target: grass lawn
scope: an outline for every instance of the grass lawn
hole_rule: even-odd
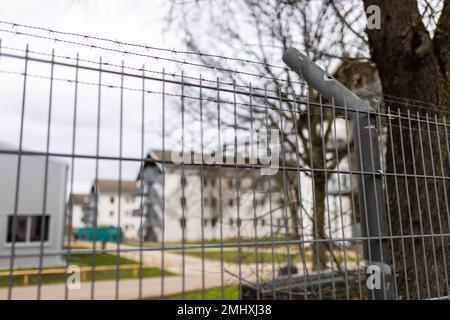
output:
[[[70,264],[77,265],[81,267],[86,266],[91,266],[93,261],[93,254],[71,254],[70,257]],[[95,265],[98,266],[112,265],[116,265],[117,261],[117,256],[111,254],[101,253],[97,253],[95,256]],[[138,264],[138,262],[122,257],[120,257],[119,262],[121,265],[134,264]],[[66,259],[69,259],[69,255],[66,255]]]
[[[93,261],[92,254],[72,254],[70,257],[70,264],[82,267],[91,266]],[[101,253],[95,255],[95,265],[98,266],[109,266],[107,265],[115,266],[117,257],[110,254]],[[64,273],[60,274],[48,274],[42,275],[42,284],[61,283],[66,282],[66,277]],[[108,280],[115,280],[117,275],[115,270],[103,270],[101,271],[95,270],[95,281]],[[144,267],[142,270],[142,278],[160,277],[163,273],[159,268],[151,267]],[[139,277],[131,270],[120,270],[120,279],[131,279]],[[19,275],[13,277],[14,286],[23,286],[23,276]],[[34,285],[38,284],[38,275],[29,275],[28,285]],[[120,264],[124,265],[136,264],[139,263],[120,256]],[[8,287],[8,276],[0,276],[0,287]],[[89,281],[92,279],[93,272],[86,272],[86,280]],[[175,274],[167,271],[164,271],[164,276],[170,276]]]
[[[227,286],[223,288],[224,294],[224,300],[239,300],[239,291],[238,286]],[[221,291],[221,287],[215,287],[217,288],[206,289],[204,293],[205,300],[221,300],[222,298]],[[202,290],[196,290],[194,291],[186,292],[184,300],[203,300],[202,294]],[[181,294],[168,297],[169,300],[182,300],[183,298]]]
[[[258,263],[272,263],[272,253],[265,251],[263,252],[259,251],[257,256],[256,251],[252,250],[242,250],[240,254],[238,250],[223,250],[223,261],[227,263],[255,264],[257,260],[258,255]],[[215,250],[207,249],[204,253],[205,259],[219,261],[221,261],[221,256],[222,254],[220,250]],[[275,252],[273,256],[275,262],[288,262],[288,255],[283,253]],[[199,250],[186,250],[185,253],[187,255],[193,256],[201,258],[203,253]],[[296,262],[300,261],[299,256],[291,254],[291,262]],[[178,254],[182,254],[182,251],[177,251]],[[307,256],[307,261],[311,258]]]
[[[202,240],[184,241],[185,245],[199,245],[203,244],[208,245],[233,244],[237,244],[239,240],[230,238],[231,239],[223,239],[223,241],[218,239],[212,240],[208,240],[200,241]],[[259,243],[266,242],[270,242],[273,240],[269,237],[261,237],[256,240],[253,238],[241,238],[239,242],[242,244],[258,242]],[[143,247],[161,247],[162,243],[160,242],[143,242]],[[124,244],[132,246],[140,247],[140,242],[133,240],[125,240]],[[179,246],[183,243],[180,241],[165,241],[164,244],[166,246]],[[275,238],[274,241],[285,241],[285,238]],[[263,246],[265,245],[259,245],[259,247],[263,247],[270,248],[272,245]],[[286,244],[281,244],[277,246],[282,246],[286,247]]]
[[[238,249],[225,249],[223,252],[223,262],[228,263],[255,264],[258,258],[258,263],[272,263],[272,259],[276,263],[302,263],[301,256],[297,253],[290,253],[290,260],[288,254],[274,251],[273,257],[270,251],[266,250],[262,251],[258,251],[258,255],[257,255],[255,250],[247,250],[249,249],[242,250],[240,255]],[[217,261],[221,261],[221,251],[217,249],[206,249],[204,253],[205,259]],[[197,249],[195,250],[185,250],[185,254],[201,258],[203,253]],[[311,254],[306,254],[305,257],[306,263],[312,263],[312,258]],[[347,256],[347,261],[354,261],[356,260],[352,257]],[[339,262],[343,262],[344,258],[338,256],[337,259]],[[182,250],[175,253],[182,254]]]

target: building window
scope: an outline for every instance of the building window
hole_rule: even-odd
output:
[[[208,180],[207,179],[205,176],[203,179],[203,184],[206,188]]]
[[[234,200],[233,199],[229,199],[229,206],[232,207],[233,207],[234,203]]]
[[[230,179],[229,178],[228,183],[229,188],[232,188],[233,186],[233,181],[234,180]]]
[[[207,226],[208,219],[204,218],[203,221],[203,225],[206,226]]]
[[[23,242],[27,241],[27,223],[28,217],[26,216],[16,216],[16,226],[15,241],[18,242]],[[8,229],[7,242],[13,242],[13,224],[14,216],[8,216]]]
[[[110,216],[113,217],[114,215],[114,211],[110,211]]]
[[[215,227],[218,221],[218,218],[217,217],[213,217],[211,221],[212,228],[213,227]]]
[[[232,226],[234,225],[234,220],[231,216],[231,218],[229,218],[229,225]]]
[[[277,224],[280,226],[286,226],[287,224],[286,218],[284,217],[282,218],[277,218]]]
[[[266,222],[264,218],[262,218],[261,221],[261,226],[265,226]]]
[[[187,227],[186,226],[186,218],[184,217],[183,216],[180,220],[180,226],[183,228]]]
[[[215,187],[216,181],[215,179],[212,179],[211,182],[212,187]]]
[[[47,215],[48,216],[44,216],[44,221],[42,216],[31,216],[30,219],[30,240],[31,242],[36,241],[41,241],[41,235],[43,235],[43,239],[44,241],[48,241],[48,231],[49,221],[50,217]]]
[[[14,238],[15,242],[33,242],[48,241],[49,231],[49,226],[50,216],[46,214],[43,218],[42,215],[16,215],[16,229]],[[8,219],[7,242],[13,242],[13,238],[14,216],[10,215]]]
[[[110,202],[111,204],[114,203],[114,199],[115,200],[113,196],[110,197]]]
[[[211,206],[214,210],[217,206],[217,199],[214,197],[212,197],[211,202]]]
[[[181,181],[181,186],[184,187],[187,185],[187,181],[185,176],[183,176],[182,175],[181,179],[180,183]]]

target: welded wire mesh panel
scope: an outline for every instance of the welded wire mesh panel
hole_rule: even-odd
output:
[[[123,43],[116,41],[2,23],[3,40],[0,49],[0,73],[2,104],[0,155],[0,298],[5,299],[140,299],[144,298],[167,299],[423,299],[449,296],[447,263],[450,225],[448,193],[449,139],[445,111],[422,102],[384,96],[369,112],[355,112],[324,98],[283,67],[264,64],[279,76],[251,73],[242,68],[260,62]],[[203,56],[225,62],[217,66],[201,62]],[[39,40],[38,50],[24,43]],[[381,94],[369,90],[371,98],[382,98]],[[51,40],[55,49],[41,48]],[[58,51],[64,43],[64,54]]]

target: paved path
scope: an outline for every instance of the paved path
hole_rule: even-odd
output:
[[[102,300],[116,299],[116,281],[99,281],[95,283],[93,299]],[[139,299],[139,280],[135,279],[121,280],[119,284],[118,299]],[[161,278],[146,278],[142,280],[142,297],[150,298],[153,297],[159,297],[161,293]],[[48,284],[42,286],[41,297],[43,299],[59,300],[65,298],[65,284]],[[37,286],[28,286],[26,287],[14,287],[12,293],[12,299],[36,300],[37,296]],[[164,278],[165,287],[164,291],[166,295],[176,294],[182,291],[182,277],[178,276]],[[72,300],[87,299],[91,299],[91,282],[82,282],[80,290],[70,290],[68,298]],[[185,291],[195,290],[202,287],[201,277],[194,277],[190,276],[186,281]],[[206,275],[206,288],[214,287],[220,284],[220,277],[208,275]],[[2,300],[7,298],[7,289],[0,289],[0,298]]]
[[[177,276],[164,276],[164,295],[171,295],[179,293],[183,290],[190,291],[205,288],[210,288],[238,283],[239,265],[226,263],[222,266],[219,261],[205,260],[202,267],[202,258],[184,255],[184,278],[183,275],[183,255],[166,252],[164,256],[164,269],[176,273]],[[159,276],[154,278],[143,278],[142,283],[142,296],[139,295],[139,279],[120,280],[118,287],[118,299],[157,298],[161,296],[162,280]],[[93,299],[115,299],[117,289],[115,280],[95,281]],[[41,289],[41,299],[65,299],[65,284],[44,284]],[[12,299],[37,299],[38,286],[27,286],[25,287],[14,287],[12,291]],[[161,251],[142,251],[142,260],[144,265],[161,268]],[[92,282],[82,282],[80,290],[70,290],[68,299],[91,299]],[[256,281],[255,265],[247,265],[243,264],[240,271],[241,277],[247,281]],[[271,265],[259,264],[259,276],[272,277]],[[140,254],[138,250],[129,252],[121,252],[121,256],[138,261]],[[1,288],[0,293],[0,301],[7,298],[8,288]],[[136,247],[122,245],[120,249],[136,249]],[[115,245],[108,245],[106,249],[115,249]],[[204,270],[204,279],[202,276]]]
[[[256,264],[241,264],[240,272],[238,264],[225,263],[221,265],[220,261],[205,260],[202,268],[202,258],[184,255],[184,278],[183,275],[183,255],[167,252],[164,255],[164,269],[177,274],[176,276],[164,276],[164,296],[181,293],[183,289],[187,291],[217,287],[223,285],[235,284],[239,282],[239,275],[246,281],[256,282]],[[139,279],[120,280],[118,287],[118,299],[161,298],[162,279],[159,277],[142,279],[142,295],[139,294]],[[95,281],[93,299],[116,299],[117,285],[115,280]],[[41,299],[65,299],[65,284],[47,284],[42,286]],[[37,286],[27,286],[25,287],[14,287],[12,293],[12,299],[37,299]],[[145,266],[161,268],[161,251],[142,251],[142,260]],[[70,290],[68,299],[91,299],[91,282],[82,282],[80,290]],[[267,279],[273,276],[271,264],[258,264],[258,278]],[[139,262],[140,251],[132,251],[128,252],[120,252],[122,256]],[[3,287],[0,291],[0,300],[6,299],[8,289]],[[121,249],[137,249],[137,248],[121,244]],[[115,249],[115,245],[107,245],[108,250]],[[303,267],[300,263],[298,269],[301,274]]]

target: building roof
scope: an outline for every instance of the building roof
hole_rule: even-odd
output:
[[[225,177],[235,179],[237,174],[240,179],[254,179],[258,186],[264,181],[273,180],[272,189],[274,191],[281,186],[276,183],[283,174],[282,163],[279,163],[278,172],[274,175],[267,175],[255,174],[255,170],[260,170],[260,168],[253,168],[250,166],[235,166],[234,157],[228,157],[223,160],[227,161],[233,165],[220,167],[220,177],[227,178]],[[165,173],[170,173],[181,174],[181,166],[173,164],[171,157],[172,150],[164,150],[166,151],[151,149],[147,155],[146,162],[153,166],[155,163],[161,168],[161,160],[165,162],[164,167],[166,168]],[[182,165],[185,171],[185,175],[199,175],[201,166],[203,173],[203,177],[210,178],[217,178],[219,177],[218,173],[219,167],[212,165],[203,164],[203,165],[193,163]],[[285,171],[286,176],[293,178],[297,177],[297,171]],[[286,166],[296,167],[298,166],[297,162],[286,160]],[[196,156],[201,158],[201,154],[197,153],[191,153],[191,160]],[[248,158],[246,158],[244,163],[248,164],[249,162]],[[138,175],[137,179],[139,180],[140,176]]]
[[[159,149],[151,149],[149,152],[149,156],[154,159],[159,161],[159,162],[163,161],[170,165],[171,164],[173,164],[172,159],[172,153],[176,152],[177,151],[168,149],[164,150],[165,151]],[[190,154],[192,161],[194,161],[194,159],[202,159],[202,154],[198,152],[195,152],[191,151]],[[230,163],[234,163],[234,156],[230,155],[226,155],[223,157],[223,161],[226,162]],[[206,153],[204,153],[204,157],[206,157]],[[189,165],[184,165],[187,166]]]
[[[132,180],[124,180],[118,181],[120,180],[103,179],[100,179],[96,180],[96,185],[100,192],[103,193],[119,193],[119,189],[121,193],[127,194],[132,193],[132,192],[136,187],[136,182]]]
[[[172,158],[172,154],[173,150],[167,149],[163,151],[156,149],[151,149],[148,153],[146,160],[149,163],[156,163],[160,167],[163,161],[166,168],[179,168],[179,165],[174,165]],[[183,165],[184,169],[193,169],[197,170],[200,165],[202,157],[201,153],[195,152],[190,152],[190,158],[192,163]],[[222,163],[231,165],[228,167],[226,166],[221,169],[224,171],[231,171],[235,172],[237,170],[234,166],[236,163],[234,155],[227,154],[223,156]],[[206,174],[210,172],[216,174],[217,167],[208,165],[203,161],[203,169]],[[250,161],[248,157],[244,157],[243,160],[245,164],[250,164]],[[286,159],[286,163],[292,165],[296,165],[296,162]],[[251,170],[251,169],[241,167],[238,169],[246,171]],[[203,157],[206,157],[207,153],[204,153]],[[260,164],[259,159],[255,160]],[[243,156],[238,154],[238,158]],[[156,160],[154,162],[151,160]],[[280,162],[281,165],[281,159]]]
[[[72,204],[75,205],[83,205],[83,204],[88,202],[89,201],[89,197],[88,194],[76,194],[72,193],[70,197],[71,201]]]
[[[40,160],[41,161],[48,161],[49,162],[60,166],[69,167],[69,163],[64,160],[49,156],[47,159],[43,153],[32,149],[22,148],[22,157],[27,157]],[[9,156],[18,156],[19,153],[18,146],[0,141],[0,150],[4,151],[0,155]]]
[[[192,163],[188,164],[180,165],[173,164],[172,155],[173,150],[167,149],[163,152],[162,150],[153,149],[148,152],[146,161],[151,164],[156,163],[162,171],[162,163],[164,162],[165,173],[178,172],[183,167],[187,176],[192,173],[197,174],[200,169],[201,165],[200,163],[194,163],[195,159],[200,162],[202,158],[201,153],[191,152],[191,159]],[[230,176],[234,177],[236,174],[236,170],[238,170],[241,177],[245,175],[251,176],[252,169],[243,167],[236,169],[235,165],[234,156],[225,156],[223,159],[223,163],[232,164],[228,166],[221,167],[222,176]],[[217,176],[218,167],[214,165],[208,165],[203,161],[203,176]],[[248,159],[246,158],[244,163],[249,163]]]

